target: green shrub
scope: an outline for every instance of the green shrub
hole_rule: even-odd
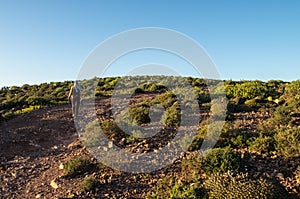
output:
[[[226,94],[229,98],[233,98],[240,97],[247,99],[252,99],[258,96],[265,97],[268,95],[268,89],[265,83],[257,81],[248,81],[246,82],[240,82],[236,83],[232,82],[226,82],[225,91],[226,89]]]
[[[197,99],[199,104],[206,103],[212,102],[211,101],[211,99],[209,93],[206,93],[201,90],[201,91],[198,92],[198,96]]]
[[[145,90],[141,88],[136,88],[138,89],[135,89],[134,93],[136,94],[140,94],[145,93]]]
[[[188,149],[188,151],[193,151],[200,150],[202,144],[204,140],[205,139],[197,135],[191,144]]]
[[[279,128],[284,126],[288,126],[292,125],[292,120],[293,122],[291,115],[291,111],[290,107],[283,105],[284,106],[277,107],[272,117],[271,119],[270,117],[270,121],[273,126]]]
[[[223,147],[230,146],[233,148],[245,148],[248,146],[247,141],[249,138],[253,136],[253,133],[248,131],[248,130],[243,129],[244,124],[245,123],[240,120],[233,122],[226,122],[223,127],[222,132],[220,136],[216,146],[219,147]]]
[[[153,188],[151,193],[147,195],[146,199],[147,198],[151,199],[164,198],[169,198],[170,194],[170,190],[171,190],[175,183],[175,178],[170,176],[167,176],[163,178],[158,180],[155,187]]]
[[[242,162],[241,155],[242,154],[236,153],[229,147],[225,147],[227,148],[215,148],[208,151],[207,151],[202,160],[202,169],[207,175],[218,173],[224,173],[228,171],[239,171],[242,165],[241,166]]]
[[[286,85],[284,94],[279,98],[278,103],[281,101],[281,104],[276,109],[273,116],[270,121],[273,125],[273,126],[281,128],[287,126],[297,126],[294,121],[291,115],[294,113],[299,113],[300,111],[300,80],[296,81],[294,81]]]
[[[164,178],[159,180],[153,190],[146,198],[156,199],[157,198],[162,198],[183,199],[208,199],[207,194],[205,189],[201,186],[199,186],[199,183],[189,184],[178,181],[174,178],[170,177],[166,177]]]
[[[96,147],[100,145],[103,140],[103,136],[105,136],[101,133],[102,131],[102,130],[100,126],[99,122],[97,119],[87,124],[85,128],[85,133],[83,137],[83,143],[87,146],[92,147]]]
[[[249,178],[246,174],[241,174],[233,175],[229,173],[224,174],[217,174],[212,176],[205,180],[204,185],[208,192],[209,198],[212,199],[250,199],[254,198],[265,199],[287,199],[290,197],[286,191],[280,184],[276,182],[272,182],[262,178],[258,179],[253,179]]]
[[[198,153],[192,153],[183,158],[181,165],[181,176],[180,180],[190,183],[194,183],[199,181],[201,176],[202,168],[201,159]]]
[[[176,199],[196,199],[203,198],[201,199],[207,198],[207,194],[205,190],[205,189],[197,187],[198,186],[183,185],[180,183],[175,183],[175,185],[171,188],[170,192],[170,196],[167,198]]]
[[[269,136],[261,134],[260,133],[259,137],[254,137],[249,139],[248,143],[249,147],[250,150],[262,153],[269,153],[275,150],[275,141],[273,137],[274,136]]]
[[[80,158],[76,158],[69,161],[64,164],[64,171],[65,175],[74,176],[84,173],[88,171],[92,168],[92,165],[89,159],[88,158],[78,157]]]
[[[101,125],[101,128],[104,132],[109,138],[122,137],[126,136],[125,135],[125,134],[119,127],[115,121],[116,120],[110,119],[102,121],[100,125]]]
[[[232,145],[237,148],[244,148],[248,146],[247,142],[248,138],[248,136],[244,134],[240,134],[240,135],[235,136],[237,137],[232,137],[231,140],[230,139]]]
[[[94,190],[99,186],[99,182],[92,176],[88,176],[86,177],[85,177],[83,181],[80,183],[79,187],[82,192],[89,192]]]
[[[150,83],[151,84],[144,84],[141,89],[144,91],[151,92],[162,90],[167,88],[166,87],[162,85],[158,84],[154,84]]]
[[[198,132],[193,141],[191,145],[190,145],[188,150],[191,151],[200,150],[202,144],[207,133],[209,124],[209,120],[204,120],[200,123],[199,127]]]
[[[295,95],[300,95],[300,80],[296,80],[298,81],[293,81],[286,86],[284,95],[290,97],[297,96]]]
[[[150,106],[148,104],[144,103],[139,103],[134,105],[129,108],[129,113],[133,123],[139,125],[150,122],[149,112]]]
[[[167,108],[161,119],[162,124],[163,123],[167,126],[178,127],[180,125],[181,119],[181,114],[180,105],[179,107],[178,102],[175,102],[171,107]]]
[[[281,155],[287,158],[290,157],[299,157],[300,155],[300,127],[295,127],[291,129],[282,129],[277,133],[276,133],[274,137],[276,142],[276,151]]]
[[[227,110],[232,113],[244,112],[248,112],[254,110],[251,107],[243,103],[246,101],[242,98],[238,97],[236,98],[235,98],[229,101],[228,105],[227,106]]]
[[[176,96],[173,92],[169,91],[168,91],[164,93],[159,95],[154,99],[154,103],[157,102],[161,104],[162,104],[162,106],[166,109],[170,107],[177,101],[177,97]]]

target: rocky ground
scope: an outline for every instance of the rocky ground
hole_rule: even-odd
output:
[[[122,172],[112,169],[101,164],[96,160],[82,144],[80,139],[77,136],[70,105],[61,105],[57,106],[44,108],[21,116],[19,116],[7,121],[0,123],[0,198],[144,198],[152,189],[156,184],[158,180],[165,176],[173,176],[180,175],[180,159],[176,160],[173,164],[163,169],[150,173],[135,174]],[[299,181],[300,179],[296,179],[291,171],[300,162],[300,158],[296,158],[284,160],[274,155],[272,156],[261,154],[252,153],[252,157],[246,169],[252,176],[268,176],[277,178],[295,198],[300,198]],[[94,168],[88,173],[72,177],[65,176],[62,168],[62,164],[75,157],[87,157],[95,164]],[[236,114],[234,119],[240,120],[240,124],[247,124],[244,128],[252,128],[258,123],[267,118],[268,114],[261,114],[251,113]],[[86,175],[92,175],[100,182],[100,186],[92,193],[84,193],[79,190],[79,185]],[[110,115],[106,110],[110,110],[108,99],[102,98],[99,102],[99,117],[110,117]]]

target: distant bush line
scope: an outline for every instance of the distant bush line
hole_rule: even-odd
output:
[[[22,110],[34,107],[39,107],[60,104],[64,104],[68,102],[67,95],[68,97],[69,90],[73,83],[72,81],[65,81],[63,82],[59,82],[43,83],[39,85],[31,85],[25,84],[20,87],[16,86],[8,87],[2,87],[0,90],[0,120],[4,119],[23,112]],[[248,111],[259,107],[262,103],[283,104],[285,99],[282,98],[283,94],[287,87],[289,95],[291,96],[298,92],[299,86],[299,80],[293,83],[285,82],[278,80],[272,80],[267,82],[257,81],[237,81],[227,80],[223,82],[225,86],[226,94],[227,98],[230,99],[229,110],[231,112]],[[220,81],[212,80],[207,80],[200,78],[185,77],[187,78],[167,76],[163,78],[161,84],[151,84],[151,77],[138,77],[142,83],[139,87],[135,89],[135,94],[153,92],[166,91],[167,88],[163,86],[165,81],[176,81],[178,85],[185,82],[189,82],[198,96],[199,104],[204,103],[209,103],[211,94],[219,95],[222,90],[219,85]],[[85,88],[82,96],[86,98],[92,97],[111,96],[116,85],[119,81],[121,77],[108,77],[106,78],[97,78],[81,81],[81,85]],[[137,77],[125,77],[128,81],[122,81],[119,86],[123,86],[127,88],[136,87],[135,81],[131,81],[129,80]],[[214,85],[214,89],[209,93],[207,86],[207,83]],[[95,81],[98,82],[96,89],[92,89]]]

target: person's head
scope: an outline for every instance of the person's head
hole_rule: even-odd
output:
[[[75,89],[78,91],[82,90],[81,89],[81,86],[79,85],[78,80],[75,80],[74,85]]]

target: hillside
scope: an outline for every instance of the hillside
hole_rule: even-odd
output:
[[[177,98],[161,84],[143,84],[131,97],[129,116],[122,112],[123,122],[148,127],[150,108],[156,104],[162,104],[168,114],[162,119],[164,126],[160,133],[150,138],[136,138],[126,135],[113,121],[110,95],[119,78],[99,79],[96,91],[96,109],[98,120],[93,121],[91,112],[82,113],[83,122],[88,123],[84,130],[88,137],[78,138],[71,112],[71,108],[66,99],[71,82],[45,84],[33,86],[26,85],[22,87],[2,88],[0,95],[1,99],[0,148],[1,160],[0,169],[1,197],[6,198],[163,198],[218,198],[230,193],[241,198],[250,198],[257,194],[266,194],[266,198],[300,198],[300,146],[299,115],[300,81],[289,82],[273,81],[266,82],[252,81],[225,81],[226,95],[229,101],[225,124],[215,149],[204,158],[200,159],[197,151],[204,140],[209,124],[208,120],[211,113],[211,102],[204,79],[186,78],[197,92],[200,111],[197,115],[201,120],[197,129],[198,133],[188,151],[165,168],[148,173],[135,174],[118,171],[104,165],[92,156],[89,150],[102,141],[96,131],[98,123],[112,142],[125,150],[137,153],[146,153],[164,146],[174,137],[181,121]],[[89,105],[91,93],[83,93],[83,104]],[[85,88],[92,84],[86,79],[82,84]],[[218,93],[219,82],[215,82],[214,93]],[[156,127],[149,127],[151,131],[157,131]],[[219,187],[213,185],[222,182]],[[34,95],[38,100],[31,100]],[[225,174],[229,171],[234,174]]]

